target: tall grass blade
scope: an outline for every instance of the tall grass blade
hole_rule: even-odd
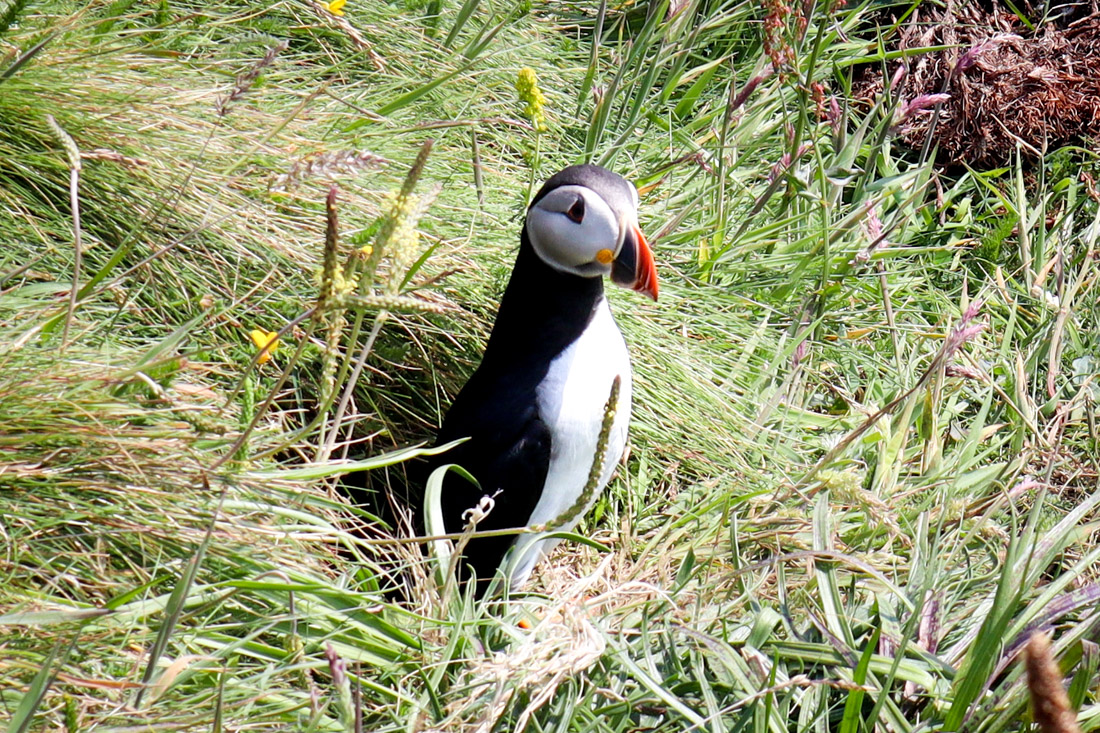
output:
[[[32,680],[10,720],[8,730],[12,733],[24,733],[31,729],[37,711],[49,689],[55,680],[57,671],[55,664],[60,648],[59,644],[53,647],[42,663],[41,667]],[[78,638],[74,637],[56,666],[60,667],[65,663],[76,644]]]

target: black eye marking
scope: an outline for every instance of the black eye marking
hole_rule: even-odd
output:
[[[575,223],[581,223],[583,220],[585,212],[585,206],[583,197],[578,197],[571,207],[564,214]]]

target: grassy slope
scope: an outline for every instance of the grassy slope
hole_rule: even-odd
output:
[[[873,722],[898,731],[933,724],[994,731],[1017,727],[1025,694],[1009,658],[1030,625],[1057,627],[1056,651],[1075,669],[1083,722],[1094,728],[1096,655],[1083,641],[1094,623],[1096,553],[1089,545],[1096,478],[1094,245],[1096,201],[1062,163],[942,178],[893,149],[888,131],[895,99],[841,112],[843,125],[818,120],[807,84],[771,77],[737,110],[727,103],[764,65],[753,5],[692,3],[677,17],[609,9],[591,68],[594,18],[560,2],[522,12],[475,3],[469,19],[448,2],[431,38],[422,9],[355,3],[345,17],[372,53],[325,11],[303,1],[266,5],[91,3],[49,16],[26,12],[4,38],[22,51],[56,31],[42,50],[0,83],[0,170],[5,248],[0,254],[0,502],[6,555],[0,569],[0,701],[18,725],[74,729],[239,728],[347,729],[358,705],[367,730],[515,728],[568,730],[687,729],[856,730]],[[314,457],[318,434],[285,439],[315,409],[326,334],[304,322],[249,378],[249,328],[279,329],[317,301],[327,183],[315,175],[285,192],[268,190],[273,177],[307,155],[357,149],[387,160],[340,177],[339,209],[345,253],[363,242],[428,135],[437,140],[417,190],[440,192],[420,222],[420,246],[437,245],[411,285],[459,268],[425,290],[444,315],[397,314],[388,320],[357,391],[359,454],[374,456],[426,437],[476,357],[509,266],[528,185],[579,158],[602,161],[643,184],[643,228],[658,240],[663,300],[654,306],[615,292],[615,306],[635,352],[637,388],[631,460],[586,529],[613,549],[606,557],[575,544],[540,579],[551,595],[488,608],[425,586],[414,609],[391,604],[378,593],[395,552],[356,538],[325,482],[342,469],[327,463],[305,471],[293,459]],[[831,17],[819,11],[797,53],[800,74],[842,93],[853,63],[882,63],[862,6]],[[51,113],[84,152],[103,148],[135,159],[84,159],[80,181],[85,295],[62,340],[74,263],[65,154],[43,118]],[[551,127],[540,139],[522,120],[513,85],[520,66],[537,69]],[[944,360],[935,359],[969,305],[980,300],[983,329]],[[252,89],[217,112],[239,77],[280,40],[288,43]],[[272,389],[279,397],[232,459],[219,464]],[[392,246],[375,288],[392,293],[407,263]],[[367,310],[344,342],[361,343],[377,313]],[[356,674],[349,689],[326,647]],[[809,142],[790,169],[774,166]],[[526,613],[537,623],[533,632],[514,625]]]

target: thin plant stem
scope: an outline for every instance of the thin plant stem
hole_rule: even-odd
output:
[[[70,202],[73,227],[74,259],[73,276],[63,328],[61,350],[63,351],[68,345],[71,325],[77,305],[82,264],[82,233],[80,219],[79,187],[82,164],[79,149],[71,136],[60,125],[52,115],[46,115],[47,122],[52,132],[65,149],[68,161]]]
[[[322,462],[328,459],[331,454],[345,414],[350,403],[357,382],[363,370],[377,338],[389,314],[388,311],[382,310],[377,314],[372,328],[360,351],[350,375],[345,385],[331,423],[332,427],[329,431],[318,455],[318,461]]]

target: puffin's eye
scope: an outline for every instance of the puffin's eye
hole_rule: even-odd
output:
[[[585,209],[584,198],[578,197],[571,207],[565,212],[566,216],[576,223],[581,223],[584,217]]]

